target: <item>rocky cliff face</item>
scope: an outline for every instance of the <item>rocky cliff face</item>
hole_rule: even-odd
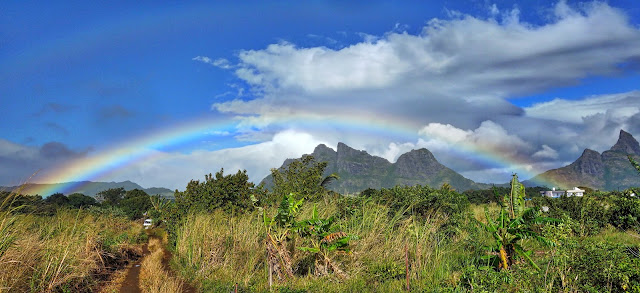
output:
[[[567,166],[560,168],[547,171],[533,178],[531,181],[536,182],[541,182],[546,181],[559,185],[556,187],[566,188],[577,186],[585,186],[596,189],[605,190],[614,190],[640,186],[640,177],[628,161],[627,156],[631,155],[636,158],[640,157],[640,144],[632,135],[621,129],[618,141],[614,146],[601,154],[587,148],[580,157],[574,162]]]
[[[460,192],[475,188],[488,188],[486,184],[478,184],[468,179],[439,163],[430,151],[426,149],[413,150],[400,156],[396,163],[391,163],[383,158],[371,155],[366,152],[354,149],[343,143],[339,143],[336,151],[322,144],[317,146],[311,155],[318,161],[324,161],[328,162],[325,172],[325,176],[335,172],[340,176],[340,180],[334,181],[328,188],[341,193],[356,193],[368,188],[378,189],[383,187],[388,188],[398,185],[428,185],[435,188],[439,187],[444,183],[448,183]],[[267,187],[271,186],[271,176],[269,175],[263,181]],[[285,168],[292,160],[288,159],[283,164],[281,168]]]

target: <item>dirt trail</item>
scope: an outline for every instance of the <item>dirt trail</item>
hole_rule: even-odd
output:
[[[147,255],[149,255],[148,244],[147,242],[143,247],[143,251],[141,256],[132,266],[129,270],[120,288],[119,292],[124,293],[142,293],[142,292],[139,286],[139,278],[141,267],[142,262]]]
[[[141,265],[145,258],[150,255],[149,246],[147,242],[143,247],[143,251],[142,255],[139,260],[134,263],[127,273],[126,277],[121,286],[119,292],[122,293],[143,293],[139,285],[140,279]],[[170,275],[175,277],[176,275],[171,269],[169,265],[172,255],[170,251],[163,247],[162,269]],[[197,289],[186,282],[183,282],[182,289],[182,293],[198,293]]]

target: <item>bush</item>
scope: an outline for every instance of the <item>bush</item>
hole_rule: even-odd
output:
[[[640,229],[640,201],[638,198],[630,196],[629,194],[623,194],[612,199],[613,206],[611,209],[611,224],[619,228],[624,230],[631,229]]]
[[[556,198],[543,197],[534,199],[534,203],[538,206],[545,206],[550,207],[547,216],[558,219],[571,219],[571,227],[574,233],[581,236],[594,235],[598,233],[610,223],[610,213],[606,207],[607,203],[605,198],[592,196],[574,197],[564,197]]]

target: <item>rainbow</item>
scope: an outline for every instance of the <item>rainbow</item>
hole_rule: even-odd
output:
[[[57,166],[54,170],[42,170],[43,176],[35,176],[34,181],[41,183],[63,183],[54,185],[40,185],[34,188],[30,188],[30,193],[46,196],[58,192],[63,192],[81,187],[82,182],[99,180],[133,164],[144,161],[153,161],[161,152],[157,150],[195,140],[208,135],[216,131],[227,131],[231,129],[235,129],[236,123],[232,121],[225,121],[221,122],[210,118],[200,118],[179,125],[154,132],[146,136],[121,143],[104,151],[93,154],[85,158],[74,160],[61,166]]]
[[[142,162],[152,162],[160,156],[163,152],[159,150],[185,142],[194,141],[216,132],[242,133],[242,128],[248,126],[240,120],[233,120],[221,121],[209,118],[200,118],[171,127],[158,130],[142,137],[128,141],[81,159],[75,160],[51,170],[43,170],[42,175],[35,178],[38,183],[63,183],[54,185],[38,185],[41,187],[31,188],[29,193],[46,196],[58,192],[64,193],[80,187],[85,181],[98,181],[134,164]],[[348,131],[358,133],[368,137],[378,137],[391,138],[396,141],[415,141],[419,138],[418,131],[419,127],[410,121],[404,121],[387,117],[379,117],[373,118],[369,115],[354,115],[330,117],[313,116],[301,114],[299,115],[290,115],[269,121],[269,125],[277,125],[302,131]],[[528,170],[522,167],[528,165],[526,158],[507,157],[503,154],[490,149],[466,143],[455,144],[451,151],[461,157],[469,157],[477,162],[493,166],[497,165],[517,171],[523,177],[531,177],[539,173],[539,170]],[[510,179],[505,178],[505,183]]]
[[[5,78],[18,80],[47,64],[58,62],[70,54],[92,58],[96,51],[107,51],[129,39],[134,39],[141,35],[160,34],[166,25],[174,29],[188,30],[208,22],[215,10],[205,3],[175,7],[160,8],[141,17],[132,15],[124,18],[118,23],[100,23],[87,27],[81,27],[61,38],[54,36],[44,39],[38,44],[12,58],[0,58],[0,66],[18,70]],[[85,158],[75,160],[50,170],[42,170],[33,180],[40,183],[63,183],[54,186],[34,188],[31,192],[47,196],[56,192],[63,192],[79,187],[81,181],[96,181],[114,174],[136,163],[156,160],[162,153],[160,149],[201,138],[214,131],[229,131],[241,133],[253,124],[239,120],[218,121],[207,117],[184,122],[179,125],[154,131],[142,137],[118,144],[106,150],[94,153]],[[328,117],[313,116],[308,114],[288,115],[269,121],[269,125],[288,127],[292,126],[303,130],[326,130],[339,132],[345,129],[371,137],[379,137],[396,141],[414,141],[419,138],[418,131],[422,125],[416,125],[415,121],[405,121],[397,117],[372,117],[364,113],[349,113]],[[525,177],[540,173],[522,168],[528,164],[527,158],[509,157],[490,149],[470,144],[455,144],[451,151],[462,157],[467,157],[488,165],[497,165],[515,169]]]

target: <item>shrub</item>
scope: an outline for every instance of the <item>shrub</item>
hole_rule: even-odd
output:
[[[631,229],[636,229],[640,228],[640,200],[628,194],[623,194],[612,199],[613,206],[611,209],[611,224],[619,228],[624,230]]]
[[[222,169],[214,175],[205,175],[205,181],[191,180],[188,184],[185,191],[181,192],[176,191],[175,195],[177,208],[183,213],[191,211],[199,211],[212,212],[215,210],[220,209],[228,213],[243,213],[253,209],[252,195],[259,193],[254,184],[250,182],[246,171],[239,171],[235,174],[225,176]]]

